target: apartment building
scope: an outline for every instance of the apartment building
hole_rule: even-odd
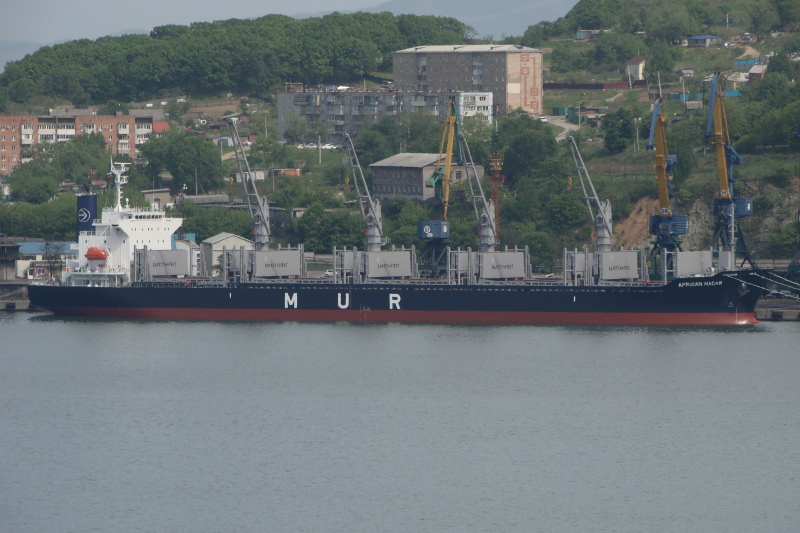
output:
[[[422,111],[444,119],[449,111],[450,98],[454,98],[460,118],[470,119],[481,117],[492,124],[493,95],[489,92],[417,92],[401,93],[393,91],[353,91],[348,88],[333,88],[322,90],[304,90],[300,87],[295,87],[296,91],[279,93],[277,101],[279,138],[284,139],[284,134],[291,125],[293,116],[305,121],[312,127],[321,121],[325,126],[326,135],[321,142],[339,144],[344,141],[344,132],[355,138],[362,126],[373,120],[377,120],[384,116],[395,116],[401,113]]]
[[[20,164],[30,160],[36,145],[42,143],[64,142],[84,133],[97,133],[102,135],[108,147],[114,155],[128,155],[135,162],[137,153],[137,147],[146,142],[150,134],[162,134],[169,128],[162,110],[131,110],[129,115],[98,115],[96,110],[88,109],[56,108],[51,109],[49,115],[32,115],[0,116],[0,175],[7,175]]]
[[[443,45],[439,46],[419,46],[393,52],[393,65],[394,87],[397,92],[489,92],[493,94],[493,105],[492,114],[505,114],[519,107],[530,114],[541,114],[543,109],[542,50],[514,45]]]

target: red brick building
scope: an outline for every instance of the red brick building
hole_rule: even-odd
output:
[[[84,109],[58,108],[50,110],[50,115],[30,115],[0,116],[0,175],[7,175],[18,165],[29,160],[36,145],[45,142],[65,142],[77,135],[88,133],[97,133],[103,135],[107,146],[114,155],[128,155],[135,161],[139,146],[147,141],[150,134],[160,135],[169,128],[162,110],[131,110],[130,115],[97,115],[96,110]]]

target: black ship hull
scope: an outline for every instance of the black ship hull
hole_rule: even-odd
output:
[[[199,281],[142,283],[121,287],[82,287],[29,285],[29,298],[33,305],[58,315],[179,320],[221,320],[407,323],[545,324],[648,325],[744,325],[756,323],[754,309],[761,291],[747,282],[750,274],[739,272],[708,277],[677,279],[664,285],[640,284],[597,286],[568,286],[556,283],[501,283],[470,285],[455,285],[421,281],[393,281],[357,284],[346,284],[317,280],[304,280],[242,284],[227,287],[204,285]]]

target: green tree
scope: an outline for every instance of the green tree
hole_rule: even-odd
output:
[[[219,151],[214,144],[188,132],[170,132],[165,137],[151,139],[142,146],[142,154],[147,162],[144,170],[147,177],[151,178],[159,173],[162,168],[166,169],[172,176],[172,186],[175,191],[180,191],[184,186],[193,193],[196,186],[199,192],[210,192],[222,187],[225,170],[220,159]]]
[[[33,96],[36,90],[34,82],[27,78],[21,78],[13,82],[9,90],[9,96],[14,102],[23,103]]]
[[[235,210],[222,207],[205,208],[197,206],[191,202],[183,202],[176,207],[176,214],[183,219],[183,231],[196,234],[197,243],[223,232],[229,232],[247,238],[252,238],[253,225],[248,212],[244,210]]]
[[[648,79],[658,79],[659,75],[662,80],[670,80],[674,78],[674,74],[676,63],[681,56],[681,48],[671,45],[666,41],[659,39],[650,40],[649,51],[646,59],[645,68],[645,74]]]
[[[173,185],[176,189],[186,185],[189,190],[194,190],[196,183],[201,191],[210,192],[223,186],[224,171],[217,148],[211,142],[189,133],[178,133],[169,137],[171,141],[167,153],[166,168],[173,176]]]
[[[70,142],[63,145],[64,149],[59,151],[54,160],[54,169],[58,175],[66,179],[70,179],[79,184],[89,184],[91,172],[103,172],[108,169],[111,158],[111,153],[107,148],[102,133],[92,133],[75,136]]]
[[[749,18],[751,31],[757,36],[761,36],[765,34],[775,25],[779,23],[778,12],[773,4],[768,0],[752,0],[744,4],[744,8],[745,12]]]
[[[299,225],[302,233],[302,239],[307,250],[312,251],[329,253],[335,247],[340,248],[358,246],[363,245],[363,222],[358,214],[347,211],[337,210],[326,212],[324,206],[319,202],[314,202],[300,219]]]
[[[297,144],[307,143],[312,139],[313,135],[310,123],[297,115],[291,115],[287,117],[287,126],[284,131],[283,137],[288,143]]]
[[[625,150],[632,140],[634,131],[632,116],[629,110],[625,108],[622,108],[613,113],[609,113],[604,117],[602,126],[604,133],[604,145],[607,150],[612,153],[619,153]]]
[[[0,112],[5,112],[8,108],[10,100],[9,95],[9,91],[4,87],[0,86]]]
[[[622,0],[580,0],[565,17],[569,22],[571,31],[579,29],[607,29],[613,27],[619,15],[623,10]]]
[[[699,30],[699,25],[689,13],[684,5],[680,3],[663,3],[650,10],[646,24],[646,31],[648,38],[661,40],[669,42],[691,35],[696,35]]]
[[[600,36],[594,49],[593,58],[593,64],[594,70],[598,70],[619,69],[628,60],[636,55],[646,55],[648,50],[644,42],[640,38],[627,34],[608,33]]]
[[[491,146],[493,152],[501,154],[504,160],[503,168],[507,184],[512,188],[517,181],[528,174],[550,157],[557,151],[557,144],[551,131],[541,122],[533,119],[523,112],[518,112],[498,121],[497,129],[492,136]]]

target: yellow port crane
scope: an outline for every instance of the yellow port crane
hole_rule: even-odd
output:
[[[712,81],[709,102],[709,109],[706,128],[706,135],[715,147],[718,178],[718,189],[713,202],[713,210],[715,218],[715,232],[711,247],[720,246],[720,267],[729,270],[735,269],[735,255],[738,250],[743,259],[741,266],[747,261],[754,269],[756,265],[747,247],[738,220],[739,219],[753,214],[753,199],[740,197],[735,185],[734,166],[742,163],[742,159],[731,143],[724,103],[724,98],[719,73],[715,73]]]
[[[649,233],[655,236],[653,247],[650,252],[648,262],[656,267],[655,277],[666,279],[675,269],[675,252],[680,251],[681,245],[680,236],[689,232],[689,220],[687,215],[674,214],[674,205],[675,199],[673,170],[677,162],[677,156],[669,154],[666,130],[666,120],[661,109],[661,98],[654,101],[649,138],[646,149],[655,151],[655,161],[654,166],[656,174],[659,204],[659,214],[651,215],[649,221]]]
[[[462,155],[460,144],[454,142],[459,133],[457,119],[457,113],[455,107],[455,103],[452,98],[449,104],[449,111],[446,118],[437,161],[437,167],[433,174],[426,181],[426,186],[434,188],[436,197],[440,199],[442,203],[442,220],[446,221],[449,204],[453,153],[454,144],[457,145],[459,162],[463,161],[463,153]]]
[[[426,187],[434,187],[436,198],[442,202],[442,220],[439,225],[443,229],[442,233],[449,236],[449,228],[447,218],[450,201],[450,189],[453,179],[452,172],[453,158],[456,154],[457,164],[462,167],[465,174],[469,197],[479,225],[478,235],[482,252],[493,251],[498,243],[494,201],[485,197],[482,184],[465,138],[459,129],[457,108],[455,101],[452,97],[448,105],[448,112],[442,137],[436,170],[425,182]],[[418,225],[418,238],[428,238],[428,232],[421,231]],[[420,221],[424,228],[430,226],[429,221]]]

